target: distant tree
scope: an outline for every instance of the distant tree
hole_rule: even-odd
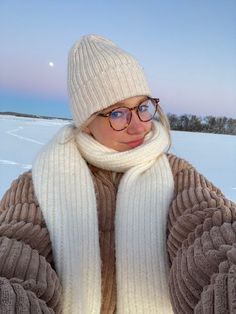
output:
[[[185,114],[180,116],[181,130],[185,130],[188,131],[189,129],[189,119],[188,115]]]
[[[202,117],[194,115],[190,115],[184,114],[179,116],[174,114],[168,113],[168,117],[170,124],[172,130],[188,131],[199,132],[216,133],[227,134],[231,134],[236,135],[236,119],[229,118],[225,117],[218,117],[210,116]]]
[[[189,123],[191,127],[191,131],[197,132],[201,132],[203,127],[202,128],[201,118],[196,116],[197,115],[192,115],[190,119]]]
[[[229,118],[227,122],[226,131],[227,134],[231,134],[236,135],[236,119]]]
[[[209,132],[213,132],[215,130],[216,126],[216,118],[212,116],[206,116],[204,120],[205,120],[206,130]]]
[[[178,116],[174,114],[169,113],[167,114],[169,122],[171,126],[171,129],[174,130],[178,130]]]

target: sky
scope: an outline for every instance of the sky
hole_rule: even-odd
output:
[[[71,117],[69,109],[69,100],[67,94],[67,57],[70,47],[85,34],[98,34],[108,38],[136,57],[143,67],[154,97],[160,98],[163,109],[168,113],[224,116],[236,118],[236,0],[230,0],[130,0],[76,1],[50,0],[32,1],[2,0],[0,4],[0,111],[12,111],[60,117]]]

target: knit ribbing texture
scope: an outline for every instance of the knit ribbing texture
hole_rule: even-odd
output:
[[[167,213],[173,194],[173,178],[168,161],[164,152],[168,145],[168,137],[163,127],[159,123],[154,122],[152,131],[140,147],[126,152],[117,152],[103,146],[84,133],[79,133],[76,138],[76,144],[74,140],[61,143],[72,134],[71,127],[65,127],[37,158],[33,168],[33,177],[36,194],[43,212],[45,220],[50,232],[56,268],[61,280],[64,291],[63,300],[63,313],[100,313],[101,301],[101,272],[96,199],[91,175],[85,161],[101,168],[124,173],[120,183],[117,195],[115,226],[116,251],[117,287],[117,313],[172,313],[168,292],[167,278],[168,274],[168,264],[165,245],[166,241],[166,229]]]
[[[117,46],[111,41],[103,37],[96,35],[85,35],[71,48],[68,59],[68,88],[70,99],[71,110],[74,122],[77,127],[80,127],[94,112],[102,110],[109,106],[129,97],[145,95],[152,96],[146,80],[143,69],[136,59],[127,52]]]

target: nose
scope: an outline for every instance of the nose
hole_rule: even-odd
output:
[[[127,129],[127,133],[131,135],[134,134],[139,134],[144,132],[145,130],[144,122],[141,121],[138,116],[136,111],[132,111],[131,121]]]

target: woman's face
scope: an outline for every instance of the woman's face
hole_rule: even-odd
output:
[[[150,132],[152,125],[152,121],[145,122],[141,122],[135,110],[132,110],[132,118],[130,123],[127,128],[121,131],[116,131],[111,128],[109,121],[109,117],[104,117],[98,116],[93,120],[89,124],[84,130],[84,131],[92,136],[99,142],[105,146],[113,149],[120,152],[132,149],[142,144],[144,139],[145,135]],[[132,108],[138,105],[148,97],[142,96],[136,96],[124,100],[102,111],[103,114],[109,112],[113,109],[121,106],[124,107]]]

